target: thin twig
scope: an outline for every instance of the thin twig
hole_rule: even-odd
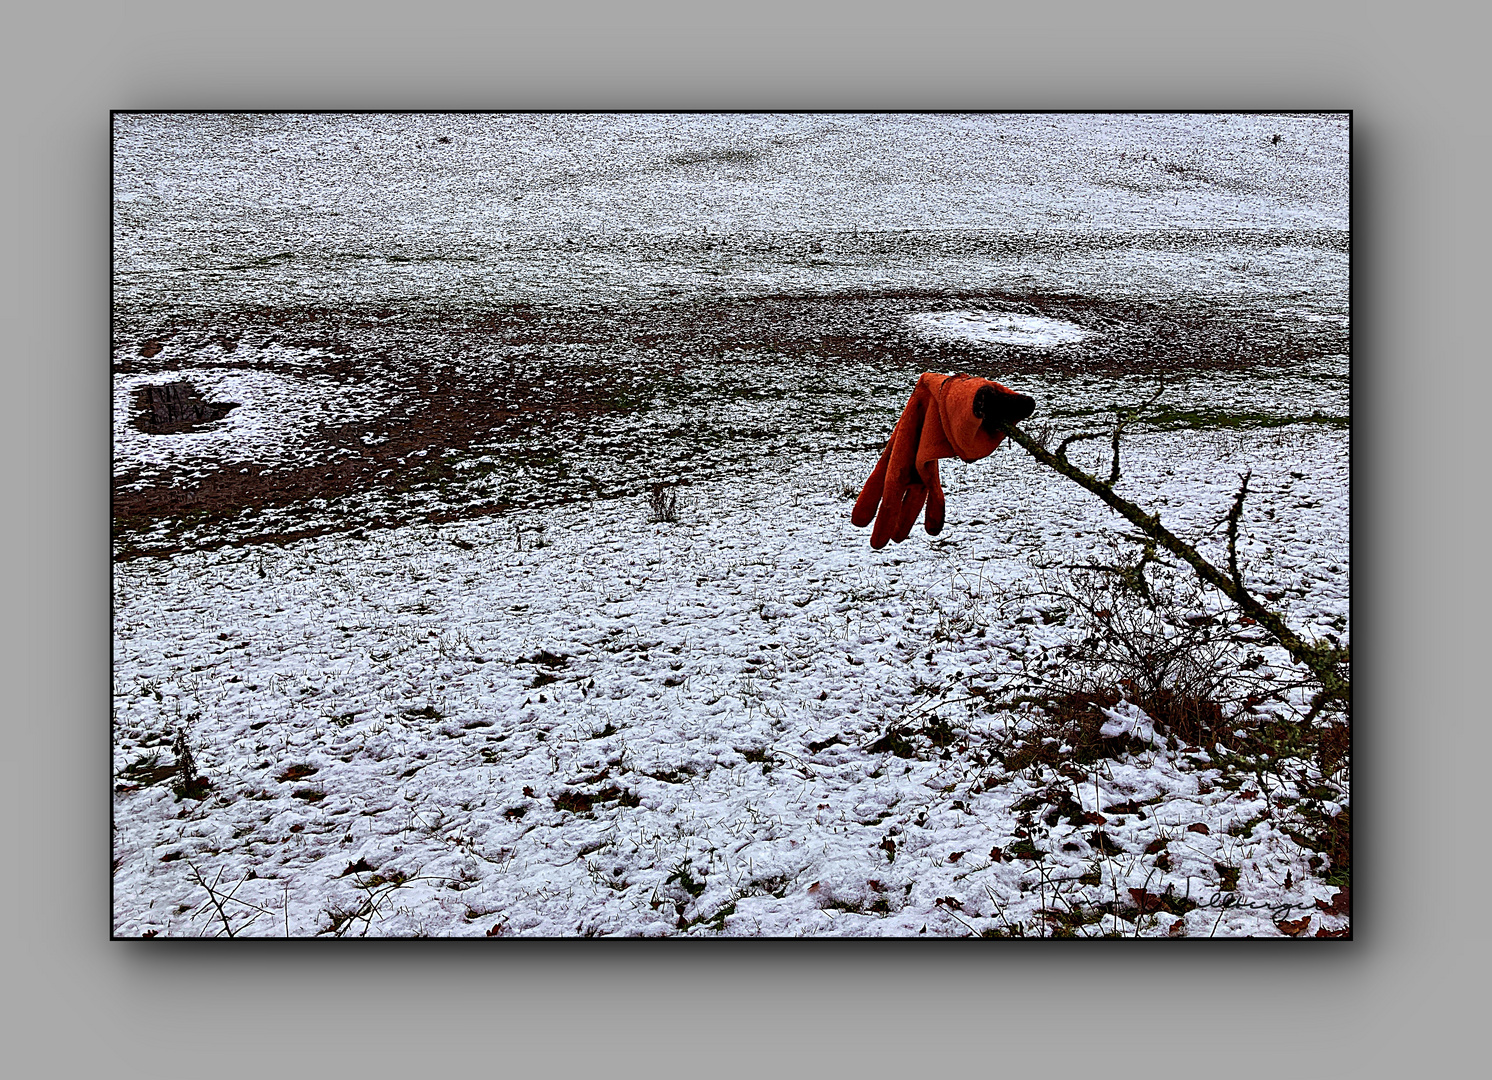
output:
[[[220,868],[212,886],[208,884],[194,864],[188,859],[186,861],[197,883],[206,890],[210,903],[216,910],[230,939],[235,936],[234,931],[222,905],[219,901],[213,886],[221,879],[222,869]]]
[[[1061,442],[1055,452],[1056,457],[1065,462],[1067,461],[1066,452],[1068,446],[1075,442],[1105,438],[1107,433],[1101,432],[1083,432],[1068,437]]]
[[[222,877],[223,870],[221,867],[212,884],[208,884],[196,866],[189,860],[185,860],[190,869],[195,880],[208,893],[208,901],[215,909],[228,937],[233,938],[237,932],[244,929],[258,918],[260,914],[266,913],[266,909],[236,898],[236,892],[249,879],[247,874],[235,883],[231,891],[223,893],[221,899],[216,887]],[[232,924],[224,905],[228,902],[236,903],[256,913],[235,929]]]
[[[1116,422],[1112,432],[1112,451],[1110,472],[1107,482],[1111,487],[1118,482],[1120,475],[1120,445],[1122,436],[1128,425],[1141,417],[1163,396],[1165,388],[1164,376],[1162,375],[1155,393],[1146,401],[1127,409],[1115,409]]]
[[[1251,475],[1251,469],[1241,475],[1241,485],[1227,517],[1227,546],[1230,572],[1234,582],[1240,590],[1244,589],[1237,558],[1237,542],[1239,525]]]

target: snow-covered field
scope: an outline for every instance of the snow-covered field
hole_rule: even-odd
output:
[[[1108,405],[1143,400],[1164,375],[1163,412],[1127,437],[1121,490],[1221,561],[1217,522],[1252,469],[1242,554],[1247,578],[1309,636],[1349,641],[1346,121],[1336,116],[793,117],[121,116],[116,127],[114,921],[117,936],[857,935],[1316,936],[1348,928],[1341,868],[1309,846],[1302,805],[1330,814],[1348,805],[1350,759],[1241,775],[1227,749],[1169,741],[1127,703],[1106,716],[1115,752],[1082,764],[1009,763],[1030,716],[1000,699],[1033,661],[1074,633],[1036,595],[1061,565],[1113,558],[1123,522],[1016,448],[946,470],[948,527],[875,553],[848,511],[919,370],[975,370],[1037,397],[1032,427],[1101,425]],[[197,432],[148,436],[131,422],[138,386],[180,379],[239,408]],[[172,792],[173,741],[184,730],[208,788],[182,799]],[[1258,640],[1254,674],[1289,681],[1285,654]],[[653,485],[678,482],[677,521],[649,513]],[[1098,469],[1101,443],[1082,443],[1073,457]],[[1299,693],[1270,715],[1304,713]]]

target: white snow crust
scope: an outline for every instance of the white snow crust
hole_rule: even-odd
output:
[[[521,547],[508,521],[378,530],[361,542],[340,538],[131,561],[116,568],[116,771],[149,745],[149,734],[185,722],[218,795],[178,803],[163,784],[116,794],[116,934],[220,933],[194,872],[235,885],[243,935],[332,934],[334,918],[381,894],[372,877],[408,879],[342,932],[388,935],[852,935],[965,934],[1036,919],[1044,898],[1032,883],[1084,873],[1095,861],[1085,846],[1032,865],[987,857],[1015,843],[1013,805],[1039,786],[967,761],[906,760],[864,749],[887,720],[936,706],[945,675],[1002,672],[1061,628],[1017,622],[1033,561],[1099,555],[1114,526],[1096,501],[1073,497],[1022,454],[1001,452],[979,465],[948,469],[950,521],[944,534],[871,553],[839,489],[867,460],[853,456],[694,487],[680,523],[651,524],[640,499],[553,508],[536,521],[545,545]],[[1244,437],[1175,432],[1137,438],[1125,489],[1155,498],[1169,527],[1195,534],[1227,508],[1239,470],[1254,468],[1261,515],[1243,550],[1260,584],[1290,591],[1292,624],[1325,633],[1348,615],[1346,434],[1305,428]],[[1087,791],[1095,806],[1167,796],[1151,813],[1106,826],[1128,849],[1170,835],[1173,869],[1163,876],[1134,856],[1099,859],[1103,882],[1077,890],[1093,904],[1137,888],[1219,896],[1205,881],[1215,860],[1242,867],[1237,896],[1255,907],[1200,907],[1184,917],[1186,933],[1275,936],[1274,908],[1330,900],[1288,833],[1267,821],[1230,836],[1264,805],[1218,787],[1207,756],[1152,747],[1113,762]],[[574,814],[553,800],[610,783],[638,799]],[[1133,709],[1112,711],[1104,734],[1151,732]],[[1174,920],[1161,914],[1138,932],[1167,935]],[[277,780],[293,764],[316,770],[301,780]],[[961,716],[976,729],[1010,717]],[[1093,930],[1137,931],[1116,917]]]
[[[915,330],[933,337],[952,338],[974,342],[1044,348],[1079,342],[1093,336],[1093,332],[1068,321],[1014,313],[966,311],[920,313],[909,317],[908,321]]]
[[[115,120],[115,303],[207,307],[423,300],[477,305],[581,295],[591,301],[871,289],[1024,287],[1088,292],[1265,293],[1281,286],[1315,294],[1346,279],[1348,121],[1345,115],[815,114],[730,115],[642,114],[219,115],[129,114]]]

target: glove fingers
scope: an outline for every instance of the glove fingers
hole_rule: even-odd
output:
[[[901,506],[904,496],[904,490],[895,499],[887,498],[883,501],[873,529],[870,542],[873,549],[881,549],[893,537],[900,519]]]
[[[938,458],[954,456],[955,452],[948,440],[939,409],[934,403],[927,411],[919,444],[916,460],[919,477],[927,489],[925,529],[931,535],[936,535],[942,530],[944,522],[944,496],[940,481]],[[952,380],[944,380],[943,387]]]
[[[877,550],[893,539],[899,543],[907,537],[925,499],[925,487],[914,475],[914,480],[893,493],[889,484],[871,538],[871,546]]]
[[[872,538],[872,546],[884,546],[888,539],[890,526],[882,527],[877,512],[884,516],[888,505],[898,505],[906,482],[903,472],[914,467],[915,448],[920,438],[928,396],[919,381],[903,410],[881,456],[856,501],[851,517],[852,525],[863,527],[876,519],[877,527]]]
[[[852,524],[857,527],[864,527],[872,522],[881,503],[884,485],[895,437],[893,433],[877,463],[862,489],[853,508],[851,518]]]
[[[945,497],[941,484],[936,459],[922,469],[927,488],[927,496],[925,522],[925,530],[930,535],[938,535],[942,530],[945,520]]]
[[[892,537],[895,542],[899,543],[907,539],[922,509],[929,491],[923,483],[914,483],[907,487],[900,509],[900,514],[896,529]]]
[[[894,434],[887,465],[880,509],[872,536],[872,548],[881,548],[893,536],[900,524],[901,508],[909,485],[920,482],[916,469],[915,459],[928,403],[928,394],[920,384],[911,397]]]

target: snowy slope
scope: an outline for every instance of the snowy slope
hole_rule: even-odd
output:
[[[116,763],[120,769],[184,718],[216,793],[203,803],[176,803],[163,784],[116,795],[117,934],[220,932],[190,871],[241,884],[235,896],[264,908],[245,933],[330,932],[328,909],[356,911],[374,875],[408,877],[354,933],[684,933],[782,934],[951,934],[1031,922],[1043,901],[1029,886],[1100,870],[1102,883],[1075,889],[1090,904],[1137,887],[1218,896],[1214,860],[1242,867],[1237,896],[1255,907],[1191,911],[1188,933],[1275,934],[1271,913],[1299,914],[1334,891],[1309,881],[1308,853],[1267,822],[1238,838],[1227,827],[1256,815],[1261,804],[1209,786],[1206,758],[1158,750],[1115,761],[1098,783],[1103,805],[1167,796],[1149,817],[1109,829],[1131,855],[1097,860],[1086,843],[1043,864],[990,863],[990,848],[1012,849],[1016,804],[1039,785],[969,761],[907,760],[863,748],[887,723],[927,708],[955,673],[996,678],[1043,628],[1019,623],[1033,559],[1098,552],[1114,525],[1097,502],[1040,474],[1023,453],[1006,453],[951,473],[946,533],[871,553],[836,482],[865,462],[848,459],[691,488],[679,523],[651,523],[640,499],[554,509],[531,524],[521,549],[509,522],[393,529],[367,536],[127,563],[116,569]],[[1345,436],[1288,429],[1246,440],[1182,433],[1138,439],[1129,482],[1179,510],[1165,519],[1188,534],[1226,509],[1240,468],[1254,467],[1259,512],[1290,509],[1253,529],[1249,552],[1259,579],[1298,590],[1294,621],[1323,633],[1347,613]],[[1162,835],[1180,835],[1165,875],[1137,853]],[[586,813],[555,806],[556,797],[621,789]],[[961,717],[972,732],[1011,721],[995,714]],[[1289,475],[1305,462],[1335,462],[1305,481]],[[692,896],[676,877],[682,867],[705,891]],[[1171,920],[1159,915],[1142,933],[1169,933]],[[316,770],[300,780],[276,780],[295,765]],[[1113,918],[1095,930],[1136,929]]]

